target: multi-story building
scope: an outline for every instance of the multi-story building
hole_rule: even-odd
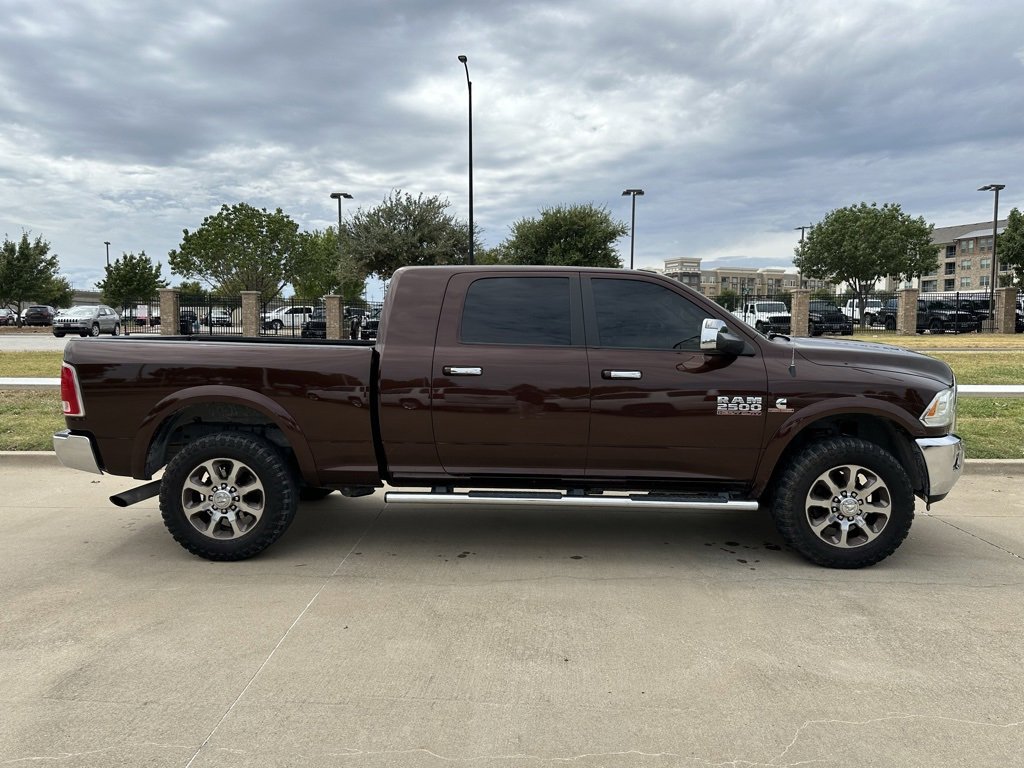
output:
[[[681,282],[711,298],[718,297],[723,291],[730,291],[739,295],[772,295],[793,290],[800,286],[800,275],[794,267],[717,267],[702,270],[700,257],[678,257],[665,260],[663,268],[656,271]],[[828,282],[804,278],[804,286],[814,290],[831,287]]]
[[[701,290],[701,258],[679,257],[665,260],[662,273],[696,290]]]
[[[920,288],[922,292],[945,292],[979,290],[988,291],[991,285],[992,263],[992,221],[934,229],[931,241],[940,247],[938,269],[920,277]],[[1010,272],[1004,265],[998,264],[997,288],[998,277],[1006,275]],[[1003,220],[997,222],[997,234],[1002,233],[1007,221]]]

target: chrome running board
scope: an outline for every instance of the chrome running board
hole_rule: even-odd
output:
[[[719,496],[705,497],[667,494],[567,494],[557,491],[470,491],[465,493],[388,491],[384,494],[386,503],[397,504],[408,503],[448,505],[553,506],[588,507],[602,506],[654,508],[658,509],[756,511],[759,505],[757,501],[738,501]]]

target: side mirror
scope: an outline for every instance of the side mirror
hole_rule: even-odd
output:
[[[700,350],[707,352],[716,352],[733,356],[743,355],[746,350],[746,342],[730,332],[725,322],[717,319],[705,318],[702,324],[700,342]]]

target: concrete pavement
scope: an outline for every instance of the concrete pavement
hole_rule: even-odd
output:
[[[133,482],[54,468],[48,461],[0,456],[0,586],[0,765],[125,766],[477,766],[509,768],[543,765],[642,767],[730,765],[923,766],[1004,766],[1018,763],[1024,750],[1024,669],[1020,631],[1024,623],[1024,480],[1015,466],[966,475],[947,501],[919,514],[909,539],[894,557],[871,569],[845,573],[815,568],[785,550],[765,514],[558,510],[384,508],[380,496],[306,503],[286,536],[263,555],[245,563],[214,564],[189,556],[165,532],[154,500],[121,510],[105,500]]]

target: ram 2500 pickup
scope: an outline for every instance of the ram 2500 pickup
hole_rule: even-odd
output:
[[[910,531],[916,496],[928,504],[941,500],[959,478],[963,460],[961,441],[955,434],[956,382],[946,363],[887,345],[762,335],[701,295],[670,279],[643,272],[573,268],[427,267],[400,269],[393,277],[375,342],[192,337],[73,339],[66,347],[60,387],[67,428],[53,436],[57,454],[68,467],[150,480],[162,469],[162,478],[111,498],[122,506],[159,494],[163,520],[174,538],[192,553],[212,560],[237,560],[256,555],[283,534],[301,501],[338,490],[350,497],[388,485],[387,502],[486,505],[626,505],[645,508],[769,511],[786,542],[810,560],[823,566],[852,568],[873,564],[893,553]]]

